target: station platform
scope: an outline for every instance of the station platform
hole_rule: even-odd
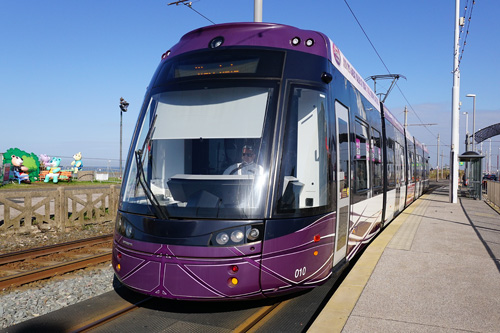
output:
[[[323,310],[306,332],[325,332],[500,332],[500,214],[483,201],[460,197],[457,204],[449,203],[447,183],[424,195],[416,201],[383,230],[362,254]]]

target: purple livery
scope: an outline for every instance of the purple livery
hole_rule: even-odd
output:
[[[389,222],[428,187],[428,151],[397,122],[331,40],[322,33],[269,23],[233,23],[209,26],[189,32],[163,56],[148,88],[131,143],[124,176],[113,246],[113,265],[116,277],[129,288],[148,295],[181,300],[218,300],[255,299],[280,295],[314,287],[324,282],[345,265]]]

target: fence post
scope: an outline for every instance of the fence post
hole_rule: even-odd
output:
[[[116,214],[118,209],[118,204],[119,200],[120,190],[121,187],[115,185],[111,185],[111,198],[112,198],[109,209],[114,211],[114,214]]]
[[[55,202],[55,220],[57,228],[61,230],[65,230],[67,216],[64,216],[64,212],[68,210],[63,209],[67,206],[67,200],[65,200],[65,198],[64,187],[58,187],[57,190],[57,194]]]

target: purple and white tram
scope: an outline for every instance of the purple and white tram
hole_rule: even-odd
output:
[[[188,33],[170,50],[164,54],[148,88],[129,151],[123,182],[113,247],[113,265],[117,279],[133,290],[150,295],[173,299],[202,300],[257,299],[311,288],[324,282],[343,266],[415,197],[415,181],[424,190],[428,154],[379,101],[376,96],[331,40],[322,33],[269,23],[234,23],[209,26]]]

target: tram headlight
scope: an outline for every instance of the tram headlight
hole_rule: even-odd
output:
[[[216,48],[221,46],[224,42],[224,37],[220,36],[219,36],[212,39],[209,44],[209,48]]]
[[[116,222],[115,225],[116,229],[119,233],[123,234],[124,230],[124,222],[122,218],[121,214],[118,213],[116,218]]]
[[[243,240],[244,236],[244,233],[240,230],[236,230],[231,233],[231,241],[235,243],[239,243]]]
[[[128,238],[133,238],[134,234],[134,231],[131,223],[127,222],[124,223],[125,229],[125,236]]]
[[[314,45],[314,40],[311,38],[310,38],[305,41],[305,45],[308,47],[310,47]]]
[[[264,228],[263,224],[256,224],[252,225],[247,225],[221,230],[213,233],[210,240],[209,245],[214,246],[238,246],[259,241],[261,241],[263,237],[263,232]]]
[[[247,234],[247,238],[249,241],[253,241],[257,240],[260,234],[260,233],[259,229],[253,227],[250,229],[248,229]]]
[[[229,240],[229,237],[227,233],[223,232],[217,234],[216,239],[217,244],[221,245],[225,245]]]

